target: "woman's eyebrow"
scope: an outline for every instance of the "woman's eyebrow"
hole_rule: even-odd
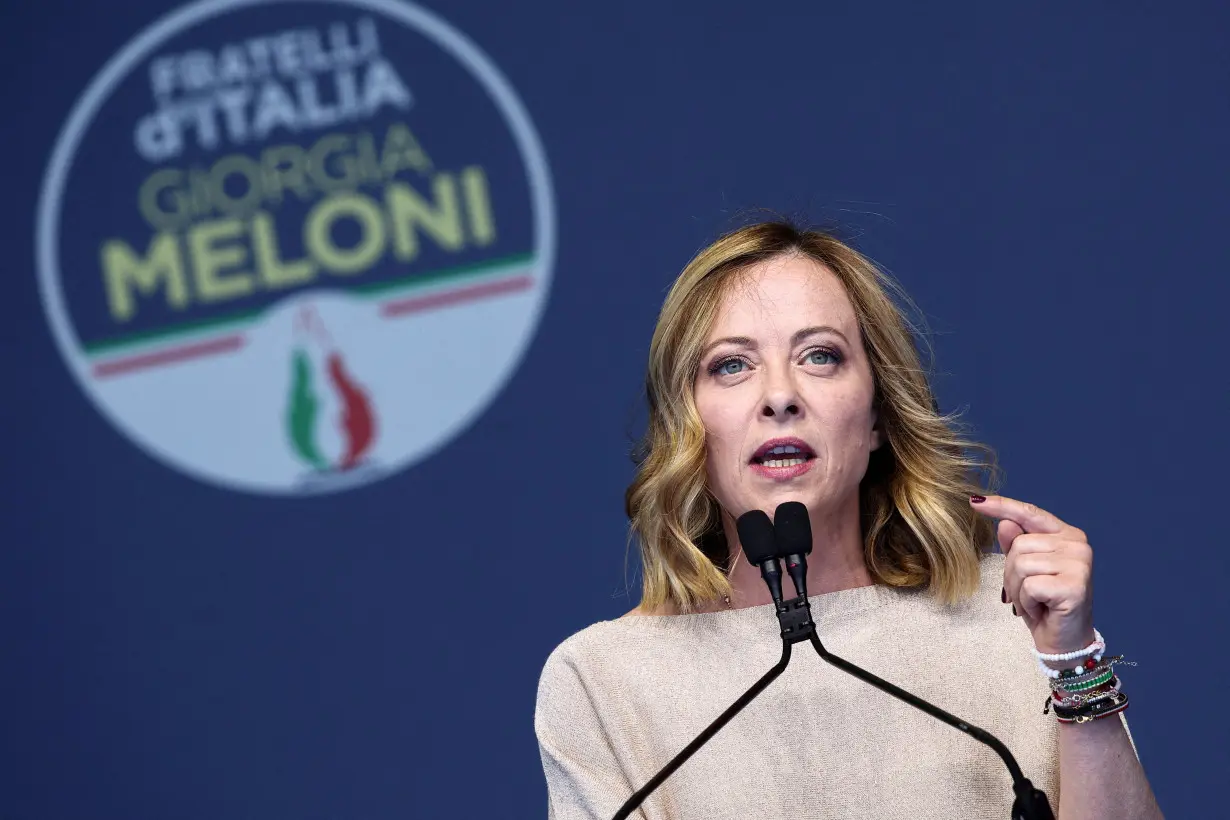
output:
[[[824,333],[831,333],[839,337],[849,345],[849,342],[845,335],[839,330],[834,327],[826,325],[818,325],[802,329],[793,334],[791,341],[791,347],[796,346],[804,340],[814,335],[818,335]]]
[[[707,356],[712,349],[720,345],[728,343],[739,346],[755,348],[757,344],[749,337],[736,336],[734,337],[725,337],[715,340],[707,345],[702,351],[701,357]]]

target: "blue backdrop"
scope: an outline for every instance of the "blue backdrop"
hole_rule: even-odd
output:
[[[45,0],[8,11],[0,33],[7,296],[0,304],[6,445],[0,559],[0,816],[11,818],[378,820],[397,817],[544,817],[545,793],[531,721],[537,677],[549,650],[570,633],[636,604],[622,506],[649,338],[664,289],[693,252],[755,206],[834,225],[900,279],[933,323],[941,406],[966,408],[975,433],[1000,451],[1010,495],[1035,502],[1088,531],[1095,550],[1096,625],[1138,667],[1124,673],[1133,736],[1167,817],[1212,817],[1230,761],[1224,691],[1228,567],[1225,545],[1227,220],[1230,216],[1225,4],[780,3],[530,2],[208,4],[208,13],[173,30],[148,28],[179,8],[157,0],[112,4]],[[180,169],[182,185],[150,193],[156,209],[197,208],[156,247],[157,224],[138,208],[141,187],[158,168]],[[119,66],[70,151],[65,134],[107,65]],[[307,153],[324,134],[346,133],[356,157],[362,131],[374,141],[368,158]],[[392,161],[380,148],[398,123],[408,125],[429,162],[404,142]],[[210,195],[209,170],[226,155],[230,168]],[[362,166],[367,182],[326,181]],[[213,100],[211,119],[184,104]],[[279,166],[261,152],[289,144]]]

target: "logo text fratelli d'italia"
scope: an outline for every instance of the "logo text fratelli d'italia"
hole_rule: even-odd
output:
[[[71,370],[94,405],[129,438],[163,462],[203,480],[257,493],[324,491],[360,484],[412,465],[456,436],[488,405],[522,359],[548,292],[554,253],[554,211],[547,168],[533,126],[507,81],[469,40],[432,14],[399,0],[203,0],[170,15],[144,31],[104,67],[77,104],[61,134],[44,180],[37,235],[40,284],[51,329]]]

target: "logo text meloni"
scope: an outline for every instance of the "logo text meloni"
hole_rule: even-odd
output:
[[[419,232],[443,249],[454,252],[494,242],[495,228],[486,175],[481,166],[469,166],[454,172],[438,170],[407,126],[394,123],[379,142],[370,132],[326,134],[308,148],[293,144],[269,146],[256,158],[237,153],[220,158],[208,170],[163,168],[150,175],[138,191],[138,207],[155,232],[142,252],[120,237],[107,240],[101,246],[101,267],[110,315],[118,324],[132,319],[138,311],[138,297],[161,293],[169,307],[180,309],[241,298],[260,290],[274,291],[310,285],[324,274],[349,279],[370,269],[388,254],[404,264],[419,255]],[[288,197],[315,202],[300,227],[305,256],[293,260],[282,255],[273,211]],[[343,219],[358,225],[359,241],[344,248],[335,242],[332,228]],[[410,170],[423,180],[421,191],[396,174]],[[363,186],[379,188],[370,194],[360,190]]]

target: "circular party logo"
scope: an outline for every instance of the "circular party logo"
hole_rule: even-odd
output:
[[[105,66],[76,105],[58,140],[44,180],[37,229],[38,272],[46,313],[59,349],[90,400],[126,436],[157,459],[199,479],[237,490],[281,494],[326,492],[367,483],[413,465],[456,437],[487,407],[522,360],[548,296],[554,252],[554,211],[548,169],[532,123],[507,80],[469,39],[434,15],[399,0],[203,0],[169,15],[140,34]]]

